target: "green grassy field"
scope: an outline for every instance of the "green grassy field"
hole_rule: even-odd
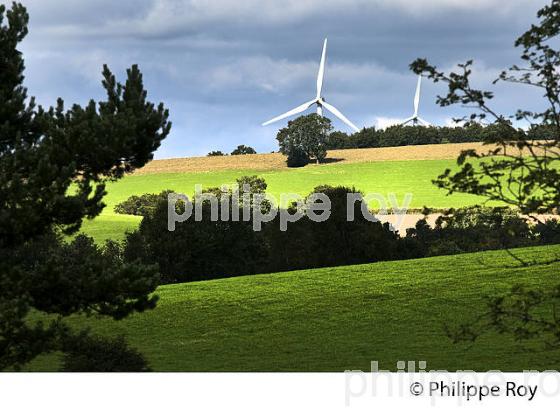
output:
[[[258,174],[266,179],[268,186],[268,192],[277,197],[282,193],[297,193],[303,195],[307,194],[316,186],[325,184],[353,186],[367,193],[379,193],[385,196],[390,193],[395,193],[399,202],[403,200],[405,193],[413,193],[412,208],[419,208],[426,206],[438,208],[458,207],[479,203],[480,199],[470,195],[462,194],[446,196],[445,192],[434,186],[431,181],[446,169],[454,166],[455,160],[423,160],[421,161],[386,161],[346,164],[331,164],[319,166],[308,166],[304,168],[262,172]],[[115,205],[131,196],[146,193],[156,193],[166,189],[172,189],[185,194],[193,194],[195,184],[200,184],[205,188],[234,183],[237,178],[244,175],[255,175],[256,171],[215,171],[204,173],[187,173],[132,175],[108,186],[108,195],[105,201],[107,206],[102,215],[92,221],[85,221],[83,232],[94,237],[98,241],[122,238],[126,230],[134,230],[141,218],[116,214],[112,211]]]
[[[484,296],[507,291],[512,284],[521,283],[534,287],[550,286],[559,282],[560,262],[522,268],[502,251],[481,253],[263,275],[241,277],[160,287],[156,293],[162,298],[155,310],[120,321],[75,318],[70,320],[77,325],[90,324],[95,331],[105,335],[122,334],[147,357],[154,370],[165,371],[340,371],[348,369],[369,370],[371,361],[378,360],[382,369],[395,370],[397,360],[426,360],[429,369],[519,371],[525,369],[558,369],[558,352],[526,352],[508,337],[494,334],[487,335],[471,347],[452,344],[443,332],[443,325],[467,320],[481,311]],[[530,260],[548,262],[560,254],[560,246],[517,249],[516,254]],[[55,357],[38,359],[31,367],[35,370],[56,370]]]

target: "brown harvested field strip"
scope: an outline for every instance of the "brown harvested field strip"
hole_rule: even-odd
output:
[[[154,160],[141,169],[137,170],[135,174],[168,173],[180,173],[243,169],[264,171],[286,169],[285,157],[279,153],[271,153],[269,154],[261,154],[215,157],[197,157]],[[455,159],[462,150],[482,148],[482,143],[461,143],[459,144],[442,144],[360,149],[334,150],[329,151],[327,158],[328,163],[321,166],[337,163],[354,163],[380,161]]]

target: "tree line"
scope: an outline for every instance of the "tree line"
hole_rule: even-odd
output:
[[[364,128],[356,133],[350,134],[333,130],[330,119],[313,113],[308,115],[299,117],[288,122],[287,126],[278,132],[277,137],[280,152],[286,156],[288,167],[299,167],[307,165],[311,161],[318,163],[324,162],[329,150],[392,147],[418,145],[477,142],[508,140],[539,140],[550,139],[554,132],[554,128],[548,125],[533,125],[527,130],[514,128],[509,121],[505,122],[495,122],[486,126],[476,122],[470,122],[462,126],[453,127],[445,126],[441,127],[435,126],[407,126],[395,125],[382,130],[374,127]]]
[[[560,243],[560,225],[555,219],[534,225],[510,208],[471,207],[446,210],[432,228],[423,218],[402,237],[393,231],[389,224],[371,220],[362,214],[362,201],[353,202],[355,220],[349,221],[347,217],[347,194],[361,194],[354,187],[317,186],[310,194],[323,193],[332,201],[330,217],[321,223],[304,218],[290,223],[286,231],[281,230],[279,217],[264,223],[261,231],[254,231],[252,219],[233,221],[233,204],[231,196],[226,197],[228,218],[211,219],[211,203],[206,199],[202,199],[202,219],[198,221],[193,217],[177,224],[174,231],[168,231],[168,191],[131,198],[117,206],[119,210],[144,217],[137,231],[128,233],[123,245],[124,261],[140,261],[147,266],[158,265],[162,283],[171,283],[206,280],[233,276],[296,270],[415,258]],[[239,178],[238,185],[250,184],[252,195],[266,192],[266,180],[256,176]],[[222,202],[225,192],[218,188],[209,188],[203,192],[214,193]],[[304,205],[293,203],[288,209],[292,214],[301,210]],[[179,201],[177,214],[182,214],[184,207]],[[256,206],[271,207],[270,203],[259,202]]]

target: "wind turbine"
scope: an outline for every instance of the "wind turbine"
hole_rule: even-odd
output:
[[[352,129],[357,132],[360,130],[336,108],[330,104],[328,104],[322,96],[322,91],[325,69],[327,43],[327,39],[325,39],[322,54],[317,80],[317,93],[315,98],[289,111],[262,124],[264,126],[268,125],[294,115],[302,112],[308,109],[314,105],[317,105],[317,114],[323,117],[323,107],[334,115],[346,124]]]
[[[401,125],[405,125],[410,122],[411,122],[415,125],[421,124],[425,126],[429,126],[432,125],[418,116],[418,112],[420,99],[421,89],[421,82],[422,78],[419,74],[414,101],[414,112],[413,116],[405,120]]]

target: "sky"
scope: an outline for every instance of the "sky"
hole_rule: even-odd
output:
[[[102,99],[101,72],[103,64],[108,64],[119,80],[124,82],[127,67],[139,63],[150,101],[164,101],[174,127],[155,155],[156,159],[203,155],[215,149],[230,153],[238,144],[250,145],[260,152],[277,150],[276,133],[288,120],[264,127],[261,123],[314,98],[317,72],[324,38],[329,40],[323,96],[359,127],[384,127],[411,116],[416,79],[408,64],[422,56],[446,71],[469,59],[475,60],[474,85],[497,93],[492,105],[499,113],[510,114],[521,108],[537,108],[542,100],[538,92],[521,85],[491,84],[501,70],[519,61],[520,50],[513,47],[514,40],[536,21],[536,11],[547,2],[542,0],[207,0],[21,0],[30,13],[30,33],[20,47],[26,59],[26,86],[42,105],[51,106],[59,96],[68,104]],[[450,124],[452,118],[471,113],[464,107],[441,108],[435,104],[436,96],[444,92],[442,85],[424,81],[419,116],[436,125]],[[351,131],[342,123],[331,117],[335,129]]]

